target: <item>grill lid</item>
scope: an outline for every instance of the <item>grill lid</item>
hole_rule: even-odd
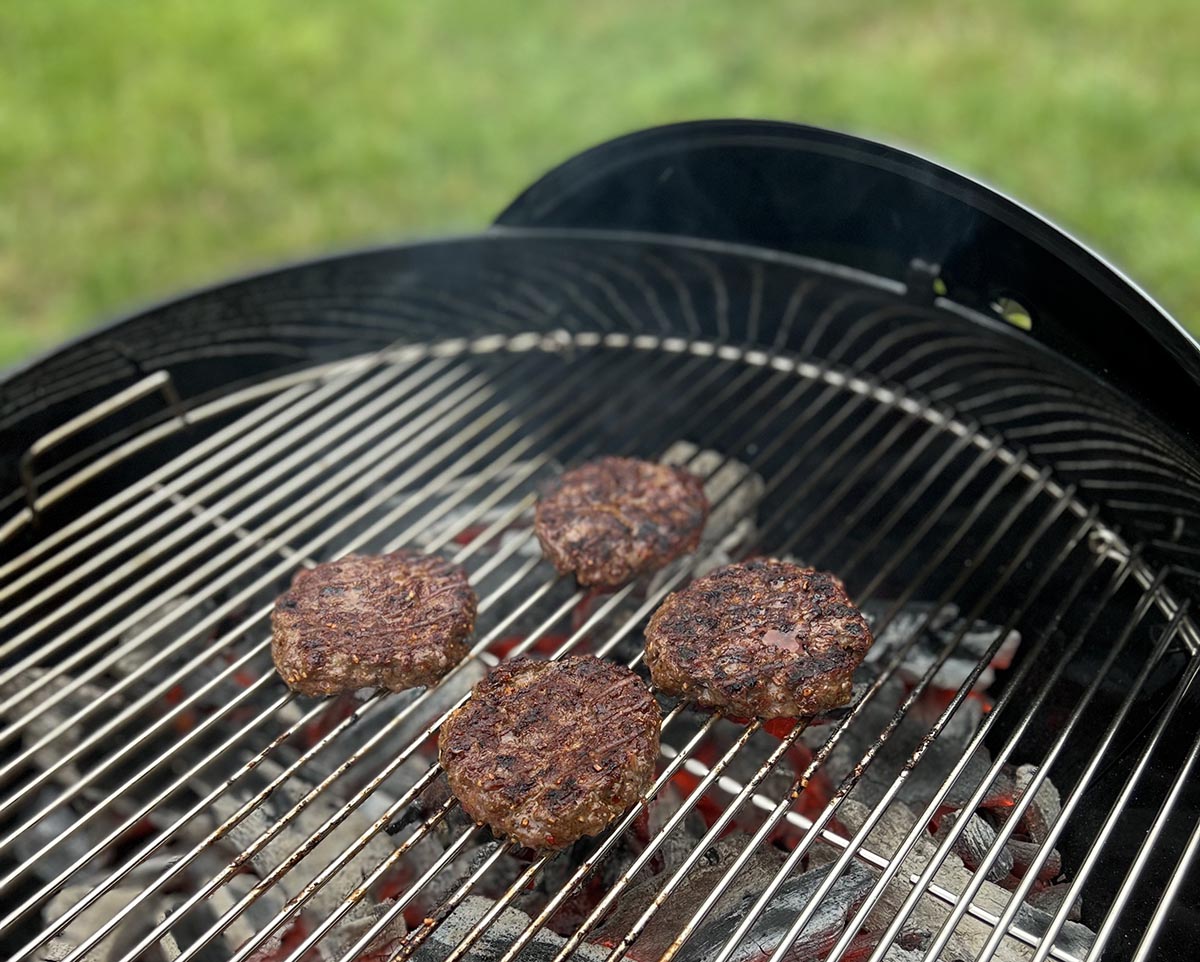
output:
[[[1001,317],[1005,299],[1025,307],[1033,322],[1027,336],[1119,388],[1196,441],[1198,427],[1182,412],[1200,409],[1200,346],[1180,324],[1118,270],[1044,218],[990,188],[912,153],[838,132],[773,121],[713,120],[658,127],[620,137],[569,159],[524,191],[497,219],[500,226],[628,230],[717,240],[795,253],[851,266],[905,283],[914,297],[969,306],[984,316]]]

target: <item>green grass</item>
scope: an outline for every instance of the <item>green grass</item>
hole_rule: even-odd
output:
[[[482,227],[525,183],[578,149],[633,128],[679,119],[735,115],[783,118],[843,128],[907,145],[976,174],[1044,211],[1110,255],[1195,330],[1200,324],[1200,158],[1200,6],[1195,0],[964,2],[672,2],[397,3],[393,0],[335,4],[56,1],[0,4],[0,364],[47,345],[126,306],[249,267],[355,243]]]

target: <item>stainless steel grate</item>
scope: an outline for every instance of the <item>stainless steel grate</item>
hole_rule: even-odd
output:
[[[944,958],[971,948],[993,958],[1098,958],[1117,938],[1146,955],[1182,880],[1187,853],[1168,851],[1158,833],[1182,799],[1197,749],[1181,753],[1170,785],[1148,785],[1148,759],[1173,751],[1169,733],[1195,692],[1195,628],[1156,572],[1083,501],[1016,446],[928,401],[810,358],[696,340],[583,332],[493,337],[387,351],[289,378],[275,397],[1,569],[0,926],[10,958],[303,959],[312,950],[331,958],[632,958],[670,933],[662,958]],[[525,862],[463,820],[452,799],[439,796],[430,738],[487,664],[524,652],[590,651],[640,665],[639,630],[660,599],[692,575],[686,563],[645,585],[595,599],[561,581],[539,559],[528,521],[538,484],[561,464],[607,452],[686,457],[717,489],[726,545],[802,557],[842,573],[858,600],[880,604],[875,634],[899,634],[858,690],[851,708],[823,724],[781,732],[672,706],[663,714],[663,764],[647,805],[674,796],[651,831],[641,808],[563,857]],[[316,703],[287,694],[269,666],[269,603],[296,567],[347,552],[413,544],[450,553],[470,569],[480,600],[481,631],[469,657],[435,690]],[[1006,778],[1014,762],[1033,767],[1010,817],[967,878],[950,871],[966,820],[932,839],[927,830],[952,792],[970,812]],[[1030,867],[1011,896],[987,874],[1048,776],[1061,790],[1060,810],[1028,848]],[[951,760],[938,751],[1013,629],[1023,636],[1020,657]],[[1169,858],[1180,866],[1135,927],[1119,924],[1148,861]],[[779,857],[717,944],[707,924],[767,852]],[[1059,848],[1067,853],[1061,907],[1034,912],[1023,899]],[[961,613],[915,674],[910,656],[949,604]],[[1126,853],[1105,844],[1117,821],[1145,821],[1144,845]],[[984,649],[964,654],[965,637],[980,619],[1000,626]],[[847,751],[857,759],[809,809],[816,784]],[[1111,893],[1093,894],[1101,859],[1125,872]],[[952,659],[967,660],[968,673],[948,689],[941,673]],[[780,897],[810,887],[780,925]],[[1091,930],[1067,920],[1082,893]],[[928,783],[918,805],[905,792],[920,779]],[[783,852],[775,843],[787,825],[797,833]]]

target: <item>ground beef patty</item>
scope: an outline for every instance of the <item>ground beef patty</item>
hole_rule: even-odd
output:
[[[661,567],[697,546],[709,511],[701,480],[682,468],[622,457],[602,457],[565,473],[537,504],[535,530],[544,552],[561,574],[574,573],[580,585],[613,588]]]
[[[350,555],[295,574],[290,589],[278,598],[272,613],[272,654],[278,672],[292,689],[306,695],[331,695],[369,686],[396,691],[434,683],[466,654],[476,612],[476,599],[463,568],[437,556],[402,549],[383,556]]]
[[[646,632],[646,660],[657,688],[732,715],[763,718],[811,716],[843,704],[850,698],[852,674],[873,642],[868,623],[850,601],[836,576],[776,560],[764,559],[723,567],[670,595],[653,615]]]
[[[439,740],[440,760],[455,795],[468,815],[520,844],[538,850],[560,850],[585,835],[597,834],[641,796],[653,781],[659,746],[660,716],[656,702],[639,677],[625,667],[590,656],[575,656],[552,662],[519,658],[499,666],[474,688],[469,702],[456,710],[442,726]]]

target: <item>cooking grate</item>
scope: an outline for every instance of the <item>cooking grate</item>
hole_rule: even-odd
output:
[[[482,338],[365,356],[281,383],[280,393],[185,455],[3,567],[0,833],[4,945],[11,958],[299,959],[312,949],[334,958],[641,958],[668,933],[666,956],[723,960],[765,957],[949,958],[969,947],[1004,958],[1097,958],[1109,945],[1148,952],[1184,870],[1148,888],[1146,868],[1171,875],[1160,834],[1185,795],[1197,748],[1172,744],[1171,723],[1193,708],[1194,628],[1156,570],[1025,452],[942,408],[810,357],[646,335],[576,333]],[[438,723],[496,657],[590,651],[640,665],[640,627],[663,596],[692,575],[688,561],[650,583],[597,598],[572,588],[541,563],[528,521],[538,485],[565,463],[606,452],[686,459],[718,489],[721,542],[702,550],[791,554],[841,573],[859,602],[877,604],[876,633],[902,635],[871,667],[849,710],[808,729],[772,730],[669,705],[663,720],[663,756],[649,814],[635,808],[608,834],[553,860],[524,861],[468,823],[438,790],[430,743]],[[471,656],[435,690],[315,703],[286,693],[269,666],[269,603],[299,564],[403,544],[446,551],[469,568],[480,599],[480,629]],[[1020,764],[1033,771],[974,874],[947,873],[964,828],[927,834],[951,793],[971,812]],[[1030,867],[1010,899],[987,875],[1048,775],[1061,791],[1061,811],[1029,845]],[[1061,909],[1034,912],[1023,900],[1052,856],[1063,859]],[[1018,660],[1001,674],[986,712],[972,692],[1014,629],[1023,636]],[[997,625],[957,685],[930,699],[978,622]],[[960,613],[915,674],[910,656],[949,604]],[[1141,848],[1118,852],[1104,843],[1119,820],[1145,823]],[[970,708],[978,720],[947,760],[936,749]],[[745,901],[717,941],[709,923],[733,893]],[[817,785],[848,749],[858,759],[816,799]],[[778,857],[751,896],[741,889],[766,852]],[[1172,782],[1150,785],[1149,758],[1171,761]],[[897,754],[889,749],[915,720],[923,737]],[[921,777],[930,784],[918,805],[903,793]],[[1082,892],[1085,927],[1066,918]],[[776,908],[802,882],[807,898]]]

